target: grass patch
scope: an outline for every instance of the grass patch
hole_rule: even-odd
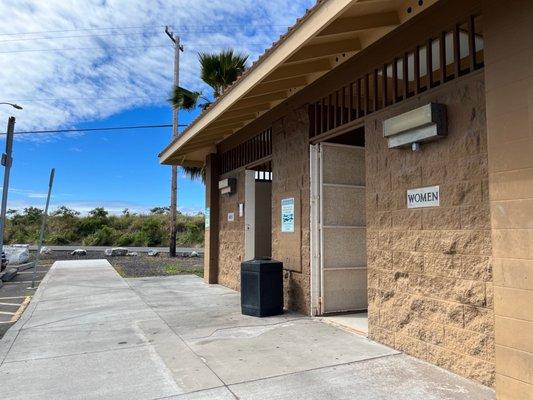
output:
[[[200,277],[203,277],[203,267],[199,266],[184,268],[178,263],[168,263],[170,264],[165,264],[163,268],[165,272],[166,275],[175,275],[192,274],[196,275]]]
[[[127,274],[126,274],[123,266],[121,265],[113,265],[116,271],[121,277],[126,278],[127,276]]]

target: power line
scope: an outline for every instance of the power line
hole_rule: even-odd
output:
[[[152,36],[156,36],[155,30],[147,30],[139,32],[109,33],[96,34],[76,35],[60,36],[38,37],[28,37],[9,39],[4,39],[0,40],[0,43],[4,43],[25,41],[46,40],[81,38],[103,37],[118,36],[145,35],[152,33]],[[206,26],[205,27],[193,29],[183,29],[180,34],[182,35],[194,33],[218,33],[223,30],[223,29]],[[242,31],[246,32],[247,31],[252,30],[256,27],[245,27]]]
[[[98,47],[90,47],[68,48],[60,48],[38,49],[21,50],[5,51],[0,51],[0,54],[16,53],[35,52],[63,51],[84,50],[105,50],[120,49],[143,48],[153,48],[160,47],[158,48],[167,47],[172,47],[169,45],[141,45],[137,46],[120,46]]]
[[[85,37],[97,37],[120,36],[143,35],[147,34],[147,30],[142,32],[138,32],[118,33],[96,34],[80,35],[60,36],[50,37],[24,38],[20,38],[0,40],[0,43],[12,42],[25,41],[60,39],[82,38]]]
[[[12,99],[13,102],[29,102],[52,101],[64,101],[81,100],[79,101],[88,100],[126,100],[141,99],[163,101],[167,100],[169,99],[155,96],[144,95],[142,96],[131,96],[109,97],[68,97],[58,98],[60,97],[52,98],[48,98],[26,99]]]
[[[37,31],[21,32],[4,32],[0,33],[0,36],[5,36],[26,35],[38,34],[53,33],[62,33],[69,32],[86,31],[109,30],[118,30],[133,29],[156,28],[160,28],[165,26],[163,25],[158,25],[154,26],[148,25],[143,26],[123,27],[105,27],[95,28],[97,27],[91,28],[80,28],[60,30]]]
[[[61,33],[82,31],[115,30],[135,29],[158,28],[166,27],[164,25],[157,25],[153,26],[149,25],[143,26],[121,27],[82,28],[61,30],[36,31],[24,32],[4,32],[0,33],[0,36],[32,35],[33,34]],[[222,24],[218,25],[214,24],[211,25],[205,24],[203,25],[178,25],[179,30],[188,30],[192,28],[198,29],[207,27],[212,29],[216,29],[220,30],[221,27],[243,27],[243,24]],[[263,24],[252,24],[248,27],[253,28],[263,27],[268,28],[287,28],[287,25]]]
[[[172,47],[169,45],[141,45],[139,46],[120,46],[98,47],[63,48],[35,49],[24,50],[0,51],[0,54],[20,53],[33,52],[50,52],[57,51],[59,52],[64,51],[87,50],[105,50],[120,49],[143,48],[155,48]],[[188,47],[192,46],[196,48],[207,47],[224,47],[227,45],[217,44],[200,43],[194,44],[196,43],[188,43],[183,44]],[[264,47],[267,45],[264,43],[250,43],[240,42],[238,46],[258,46]]]
[[[20,131],[14,133],[16,134],[31,134],[54,133],[82,132],[103,131],[123,130],[136,129],[144,129],[167,128],[172,127],[172,124],[162,124],[160,125],[139,125],[129,126],[115,127],[93,128],[69,129],[46,130],[32,131]],[[188,125],[177,125],[180,127],[185,127]],[[4,135],[7,133],[3,131],[0,135]]]

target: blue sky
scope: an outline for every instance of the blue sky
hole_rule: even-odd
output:
[[[141,212],[158,205],[163,206],[168,204],[170,167],[162,166],[158,163],[157,154],[169,141],[171,128],[96,132],[77,135],[61,135],[45,141],[16,140],[14,147],[14,163],[11,176],[11,187],[9,207],[14,208],[44,204],[50,168],[56,167],[56,178],[53,190],[52,205],[66,204],[83,212],[98,206],[104,206],[115,213],[127,208],[133,211]],[[100,120],[77,124],[78,128],[86,128],[128,125],[146,125],[168,123],[171,119],[169,107],[161,106],[137,107]],[[202,210],[204,199],[204,187],[200,181],[192,181],[180,173],[179,180],[179,207],[182,212],[195,213]],[[180,123],[188,124],[194,113],[182,113]]]
[[[254,60],[313,4],[315,0],[241,0],[234,2],[223,0],[170,0],[166,1],[122,0],[5,0],[0,3],[0,100],[20,103],[25,109],[19,112],[0,105],[0,127],[10,114],[17,116],[17,130],[32,130],[161,124],[171,123],[171,114],[167,101],[172,85],[173,48],[164,33],[164,25],[170,25],[182,38],[185,50],[182,56],[180,81],[182,85],[209,95],[211,91],[199,78],[198,52],[216,52],[229,47],[250,55],[250,61]],[[63,204],[84,212],[101,205],[116,213],[126,208],[139,212],[168,204],[170,168],[158,165],[157,154],[169,143],[171,129],[146,130],[61,134],[21,135],[15,141],[9,207],[43,206],[50,168],[55,167],[57,176],[51,207]],[[179,210],[194,213],[204,209],[204,189],[201,182],[191,181],[180,174],[179,185]],[[188,124],[195,114],[180,113],[180,123]]]

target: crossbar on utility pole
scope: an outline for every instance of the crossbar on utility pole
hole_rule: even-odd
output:
[[[176,226],[177,216],[177,199],[178,179],[177,166],[172,164],[171,169],[171,198],[169,214],[170,214],[169,229],[170,233],[169,254],[170,257],[176,257],[176,242],[177,230]],[[174,44],[174,87],[179,86],[179,73],[180,51],[183,51],[183,47],[180,43],[180,37],[175,35],[167,25],[165,28],[165,32]],[[179,108],[173,108],[173,128],[172,139],[178,138],[178,128]]]
[[[8,196],[9,186],[10,171],[12,163],[12,158],[13,140],[16,118],[12,116],[8,120],[8,124],[6,134],[6,148],[5,153],[2,154],[1,163],[4,167],[4,174],[2,198],[1,202],[0,221],[0,258],[3,253],[4,241],[4,235]]]
[[[55,168],[52,168],[50,174],[48,190],[46,203],[44,212],[42,217],[42,221],[40,229],[39,240],[36,257],[33,267],[32,281],[30,289],[34,289],[35,287],[36,271],[37,267],[40,257],[42,246],[44,238],[44,233],[46,228],[46,224],[51,194],[55,173]]]

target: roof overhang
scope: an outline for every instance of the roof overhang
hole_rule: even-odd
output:
[[[439,0],[426,0],[423,7],[418,7],[418,1],[412,0],[321,0],[265,53],[176,139],[159,154],[160,162],[164,164],[174,164],[191,166],[202,165],[207,154],[213,152],[217,144],[333,69]]]

